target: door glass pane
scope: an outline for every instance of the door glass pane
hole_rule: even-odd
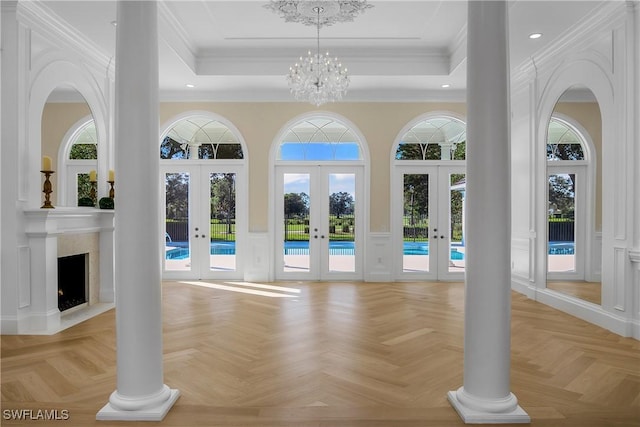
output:
[[[209,173],[209,179],[210,209],[210,235],[209,268],[213,271],[235,271],[236,267],[236,173]]]
[[[76,176],[77,200],[76,201],[78,206],[96,206],[97,202],[96,189],[92,191],[92,185],[89,178],[90,178],[89,173],[78,173]]]
[[[189,231],[189,206],[190,174],[184,172],[180,173],[165,173],[165,201],[166,205],[165,234],[165,271],[191,271],[191,257]]]
[[[466,185],[465,174],[449,174],[450,189],[449,232],[450,239],[449,250],[449,272],[464,272],[465,260],[464,227],[464,214]]]
[[[429,272],[429,174],[403,174],[403,193],[403,271],[406,272]]]
[[[332,272],[355,272],[355,226],[355,196],[356,192],[355,173],[332,173],[328,175],[329,183],[329,218],[328,222],[329,232],[328,247],[329,259],[328,269]]]
[[[310,272],[310,250],[309,246],[310,224],[309,210],[310,204],[310,174],[284,173],[283,178],[284,185],[283,192],[283,238],[283,249],[284,265],[283,272]]]
[[[575,174],[550,174],[548,180],[548,272],[572,272],[576,271],[575,252],[575,190],[576,180]]]

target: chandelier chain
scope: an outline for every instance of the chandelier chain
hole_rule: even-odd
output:
[[[341,100],[348,88],[350,81],[346,68],[339,62],[337,57],[330,57],[328,51],[325,56],[320,53],[320,27],[332,25],[337,22],[350,22],[358,14],[371,7],[365,0],[272,0],[265,7],[283,16],[286,22],[298,22],[307,25],[315,25],[317,37],[315,54],[309,50],[306,57],[300,57],[298,62],[291,66],[286,78],[291,92],[295,99],[310,102],[317,106],[327,103]]]

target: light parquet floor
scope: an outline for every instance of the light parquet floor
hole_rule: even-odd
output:
[[[459,426],[464,425],[447,402],[446,393],[462,385],[463,345],[463,284],[440,283],[319,283],[237,284],[205,281],[189,283],[163,282],[165,384],[181,390],[181,397],[162,423],[142,423],[151,426],[287,426],[366,427]],[[640,341],[621,337],[514,293],[512,299],[512,390],[531,417],[533,426],[574,426],[579,427],[640,426]],[[1,363],[2,425],[127,426],[125,422],[95,422],[95,416],[116,386],[114,315],[114,309],[53,336],[2,336]],[[6,409],[68,410],[69,420],[19,422],[6,419]]]

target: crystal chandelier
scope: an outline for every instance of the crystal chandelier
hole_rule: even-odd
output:
[[[330,57],[328,52],[322,56],[320,52],[320,15],[323,10],[319,7],[315,7],[318,18],[317,31],[317,49],[314,55],[310,50],[306,57],[300,57],[299,62],[290,67],[287,77],[287,81],[291,92],[296,100],[306,100],[317,106],[321,105],[327,102],[340,100],[346,92],[350,81],[347,71],[337,59]]]
[[[367,4],[365,0],[341,1],[272,1],[264,7],[282,15],[286,22],[295,22],[317,26],[317,49],[315,54],[309,51],[306,57],[300,57],[298,62],[291,67],[286,78],[291,92],[296,99],[307,101],[317,106],[342,99],[349,85],[350,80],[345,67],[340,63],[336,57],[331,57],[328,52],[324,56],[320,52],[320,28],[339,22],[345,22],[352,21],[357,14],[372,6]]]

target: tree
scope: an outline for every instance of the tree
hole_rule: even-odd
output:
[[[286,218],[290,218],[296,216],[304,216],[308,215],[309,211],[309,197],[306,193],[302,192],[303,193],[288,193],[284,195],[284,212]]]
[[[401,160],[440,160],[441,156],[441,147],[436,143],[429,144],[423,143],[399,143],[396,153],[396,159]]]
[[[554,207],[556,211],[560,211],[565,217],[569,217],[573,216],[575,208],[575,174],[553,174],[549,176],[549,189],[548,191],[549,205]]]
[[[330,208],[330,213],[334,215],[338,218],[342,215],[348,214],[352,214],[354,211],[354,200],[353,196],[349,193],[345,192],[338,192],[330,195],[330,203],[329,210]]]
[[[232,221],[235,217],[236,209],[235,184],[235,173],[218,173],[210,175],[210,195],[211,211],[212,215],[225,218],[227,226],[227,234],[232,234]]]
[[[97,144],[87,144],[77,143],[72,146],[70,151],[69,158],[75,160],[79,159],[84,160],[93,159],[97,159]]]
[[[165,182],[166,218],[175,220],[179,219],[183,220],[187,218],[189,205],[189,175],[185,173],[168,173],[165,177]]]
[[[177,159],[186,157],[186,151],[182,148],[180,143],[167,136],[164,139],[161,144],[160,151],[160,159],[171,159],[175,158]]]

